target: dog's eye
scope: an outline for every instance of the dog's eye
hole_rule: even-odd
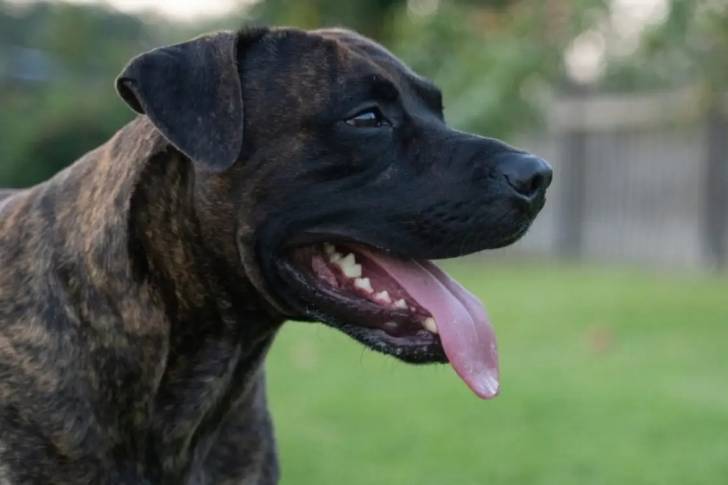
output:
[[[377,128],[385,126],[391,126],[390,122],[385,118],[380,109],[375,107],[376,108],[369,108],[346,120],[347,124],[356,128]]]

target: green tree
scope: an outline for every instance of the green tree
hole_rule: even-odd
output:
[[[133,115],[113,94],[113,79],[131,56],[164,41],[141,19],[109,10],[103,7],[59,3],[36,3],[21,10],[12,9],[0,3],[0,134],[0,186],[26,186],[44,179],[107,139]],[[30,79],[23,70],[31,70]]]

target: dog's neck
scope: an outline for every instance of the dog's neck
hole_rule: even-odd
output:
[[[195,180],[190,162],[168,145],[143,116],[119,132],[108,144],[93,152],[50,183],[44,190],[57,193],[64,203],[57,222],[72,227],[67,244],[84,249],[73,274],[86,275],[87,282],[66,281],[79,321],[104,335],[109,349],[105,365],[120,366],[129,374],[117,382],[99,382],[99,389],[115,401],[112,408],[127,412],[116,418],[134,437],[132,445],[152,469],[158,462],[162,476],[184,475],[201,466],[220,429],[236,410],[245,409],[252,419],[265,419],[262,374],[262,362],[279,323],[255,303],[261,300],[244,275],[231,271],[230,264],[203,234],[195,201]],[[133,362],[114,362],[115,355],[122,355]]]

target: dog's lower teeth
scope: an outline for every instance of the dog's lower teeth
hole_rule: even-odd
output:
[[[438,333],[438,329],[435,320],[431,317],[427,317],[422,323],[424,328],[430,332],[436,334]]]
[[[356,278],[354,282],[354,286],[357,288],[362,290],[369,294],[373,293],[373,289],[369,278]]]
[[[394,307],[400,309],[407,309],[408,307],[405,300],[404,299],[400,299],[394,302]]]

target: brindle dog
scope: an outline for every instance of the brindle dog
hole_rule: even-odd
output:
[[[262,360],[284,319],[318,320],[345,331],[371,347],[411,362],[447,361],[448,332],[423,323],[440,312],[407,288],[393,268],[408,261],[449,257],[510,244],[523,234],[542,206],[551,175],[547,163],[498,141],[454,131],[444,125],[440,92],[377,44],[348,30],[258,29],[208,35],[175,46],[159,48],[133,59],[118,79],[118,92],[139,116],[106,142],[45,183],[0,196],[0,484],[270,484],[279,479],[275,445],[266,400]],[[391,298],[368,290],[374,284],[390,285]],[[444,308],[455,300],[441,292]],[[498,389],[480,390],[475,390],[488,398]],[[363,281],[362,266],[373,275]]]

